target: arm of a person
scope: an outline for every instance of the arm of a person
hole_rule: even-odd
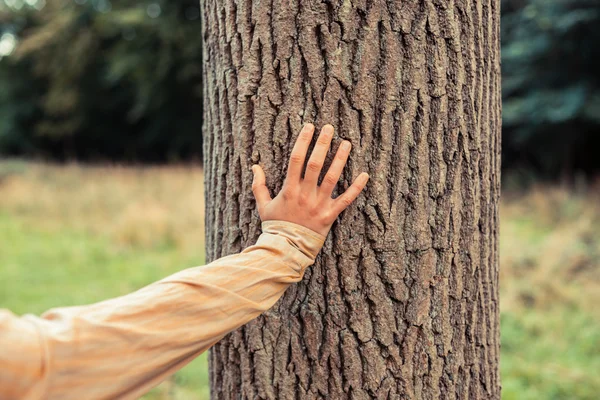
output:
[[[341,211],[357,197],[369,177],[362,174],[345,193],[336,199],[330,197],[347,159],[350,146],[341,146],[321,187],[316,183],[331,140],[333,130],[331,125],[324,127],[309,161],[304,179],[300,174],[314,128],[309,124],[303,129],[293,150],[284,187],[275,199],[270,198],[262,168],[255,166],[253,188],[261,218],[263,231],[257,242],[240,253],[219,259],[205,266],[187,269],[125,296],[90,305],[53,309],[38,317],[27,315],[19,318],[7,311],[0,312],[0,399],[105,399],[132,399],[137,398],[188,363],[231,331],[248,322],[273,306],[290,284],[301,280],[306,268],[313,263],[333,222]]]
[[[306,267],[312,264],[324,241],[324,237],[304,227],[285,221],[267,221],[262,224],[263,232],[257,242],[240,253],[219,259],[205,266],[187,269],[125,296],[90,305],[52,309],[40,318],[30,315],[19,318],[6,312],[1,313],[0,351],[0,399],[38,398],[71,399],[137,398],[206,350],[230,331],[246,323],[272,307],[290,284],[301,280]]]

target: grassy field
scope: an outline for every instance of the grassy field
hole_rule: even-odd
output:
[[[40,313],[52,307],[90,303],[128,293],[182,269],[204,264],[203,179],[200,169],[176,168],[92,168],[76,166],[56,167],[11,162],[0,164],[0,305],[17,313]],[[151,399],[209,399],[206,357],[202,356],[144,398]]]
[[[89,303],[126,293],[183,268],[202,264],[204,260],[203,187],[201,169],[177,167],[159,168],[133,168],[66,166],[61,167],[18,162],[0,162],[0,305],[19,313],[40,313],[51,307]],[[501,211],[501,251],[502,371],[503,399],[598,399],[600,388],[600,200],[597,194],[575,195],[559,189],[538,187],[520,195],[505,193]],[[148,395],[146,399],[208,399],[206,358],[201,357]]]

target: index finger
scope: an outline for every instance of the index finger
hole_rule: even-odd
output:
[[[309,123],[304,125],[296,141],[290,156],[287,175],[287,182],[298,182],[301,177],[302,170],[308,149],[311,142],[314,131],[314,125]]]

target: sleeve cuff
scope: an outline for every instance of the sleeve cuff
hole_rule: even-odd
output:
[[[302,252],[306,257],[310,258],[313,262],[324,244],[326,237],[310,229],[298,224],[286,221],[278,220],[271,220],[262,222],[262,232],[282,236],[293,246]]]

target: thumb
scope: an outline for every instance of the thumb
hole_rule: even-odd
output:
[[[266,178],[263,169],[257,164],[252,166],[253,178],[252,186],[252,190],[258,206],[259,210],[263,208],[266,204],[272,200],[268,189],[266,185]]]

